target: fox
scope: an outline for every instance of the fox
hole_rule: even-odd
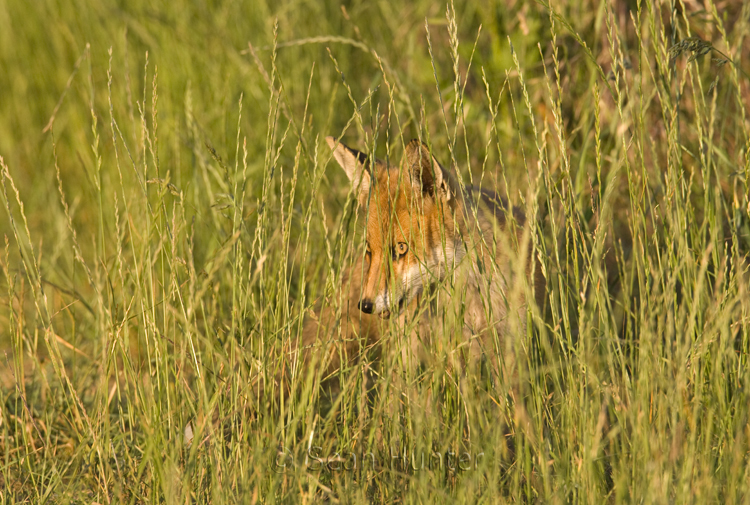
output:
[[[299,340],[288,350],[292,361],[301,364],[301,371],[314,366],[324,382],[371,350],[378,348],[383,337],[393,325],[409,333],[403,351],[425,363],[442,328],[460,328],[457,345],[462,351],[459,366],[484,360],[489,363],[494,376],[499,374],[507,340],[526,332],[526,294],[529,290],[538,306],[542,305],[545,283],[541,269],[529,251],[528,227],[524,213],[491,190],[462,186],[453,174],[439,163],[425,143],[415,138],[407,144],[400,165],[392,166],[347,146],[332,137],[326,139],[336,161],[345,172],[364,215],[364,250],[344,274],[339,308],[324,307],[305,319]],[[517,289],[522,282],[529,282],[529,289]],[[522,268],[514,267],[516,261],[523,261]],[[289,383],[277,376],[277,382]]]

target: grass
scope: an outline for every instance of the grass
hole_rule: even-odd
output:
[[[747,54],[750,12],[749,2],[574,2],[412,3],[223,2],[155,7],[147,2],[0,2],[0,131],[4,248],[0,256],[0,360],[0,503],[180,503],[329,502],[746,503],[750,501],[748,354],[750,347],[750,190]],[[304,315],[322,304],[340,307],[341,273],[362,249],[361,214],[323,139],[326,135],[343,136],[345,143],[397,162],[409,138],[429,138],[435,156],[466,182],[496,188],[525,210],[532,224],[532,241],[548,282],[546,308],[529,311],[530,332],[508,341],[501,357],[516,364],[516,371],[494,386],[475,380],[460,388],[458,372],[438,365],[418,366],[399,352],[403,330],[394,326],[384,340],[380,360],[364,352],[360,363],[339,373],[345,387],[332,405],[320,400],[317,377],[299,377],[296,396],[271,405],[252,384],[284,362],[282,347],[300,334]],[[451,327],[441,334],[449,346]]]

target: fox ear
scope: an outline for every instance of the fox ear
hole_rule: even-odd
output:
[[[414,138],[407,146],[405,150],[406,166],[412,178],[413,183],[421,187],[421,191],[436,198],[443,198],[449,202],[454,195],[453,184],[450,175],[431,154],[426,144]]]
[[[333,151],[334,157],[346,173],[353,187],[360,192],[360,200],[369,193],[371,176],[367,166],[369,164],[367,155],[361,152],[350,148],[341,143],[338,143],[334,137],[326,137],[326,142]]]

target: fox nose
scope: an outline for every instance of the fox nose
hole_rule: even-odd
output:
[[[359,309],[363,312],[368,314],[372,314],[373,310],[373,305],[372,301],[366,299],[362,299],[359,303]]]

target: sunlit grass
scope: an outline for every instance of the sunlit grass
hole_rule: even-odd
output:
[[[0,148],[4,210],[1,307],[0,502],[60,503],[415,502],[745,503],[750,496],[748,393],[750,221],[746,54],[750,4],[709,6],[580,2],[492,4],[372,3],[348,6],[296,3],[153,7],[130,1],[126,7],[94,2],[69,8],[46,2],[0,5]],[[531,225],[527,237],[547,282],[545,304],[528,308],[529,332],[504,340],[499,359],[507,365],[503,379],[490,384],[479,370],[460,371],[446,364],[461,332],[446,313],[428,363],[402,352],[407,329],[391,326],[379,348],[338,373],[339,396],[320,391],[320,372],[295,369],[291,396],[256,387],[290,364],[284,351],[298,337],[306,318],[324,305],[339,310],[348,300],[341,276],[362,253],[362,212],[323,139],[328,134],[397,164],[408,140],[421,136],[465,184],[494,188],[524,210]],[[435,296],[452,296],[447,282]],[[522,282],[508,296],[525,293]]]

